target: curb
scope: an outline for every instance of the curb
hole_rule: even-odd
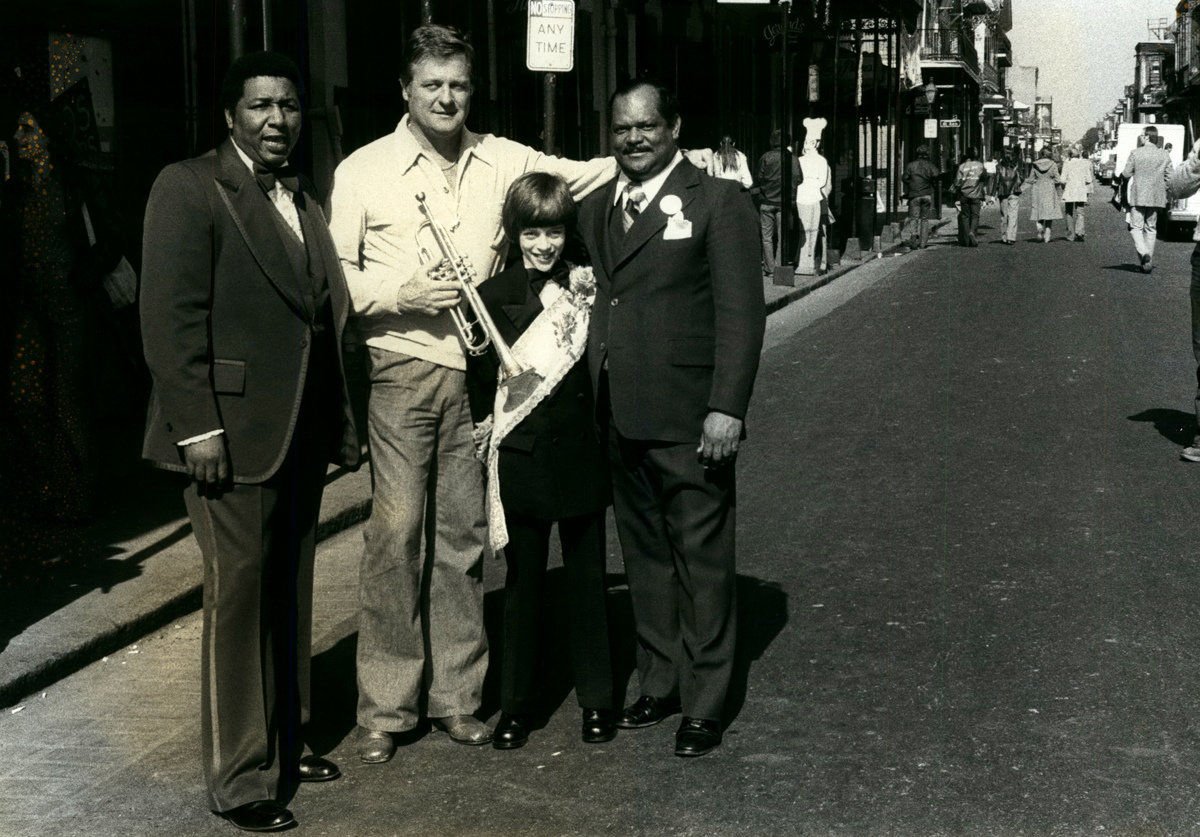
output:
[[[766,311],[769,315],[821,288],[853,270],[875,261],[876,257],[872,256],[858,261],[848,262],[843,261],[836,267],[819,276],[812,277],[813,281],[793,288],[782,295],[766,303]],[[930,223],[930,237],[951,221],[944,219]],[[898,241],[878,252],[882,255],[898,250],[904,246],[902,241]]]
[[[202,560],[186,518],[170,522],[123,545],[120,559],[138,568],[138,576],[106,591],[96,589],[24,629],[0,651],[0,707],[10,706],[178,619],[200,609],[202,602]],[[329,473],[316,537],[319,543],[369,518],[371,506],[369,472],[365,467],[354,473],[337,468]]]
[[[121,558],[139,569],[139,577],[104,592],[96,589],[24,630],[0,650],[0,707],[7,707],[48,686],[201,608],[202,602],[202,561],[185,517],[121,545]],[[338,468],[329,473],[317,533],[319,543],[369,518],[371,507],[369,467],[353,473]],[[795,287],[765,304],[768,316],[874,259],[842,264],[800,287]],[[880,252],[889,253],[903,246],[899,242]],[[944,219],[932,226],[934,233],[949,221]]]

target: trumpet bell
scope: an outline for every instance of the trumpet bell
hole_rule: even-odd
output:
[[[533,369],[527,368],[515,375],[506,378],[499,384],[505,391],[505,409],[510,412],[518,407],[527,400],[544,380],[543,376]]]

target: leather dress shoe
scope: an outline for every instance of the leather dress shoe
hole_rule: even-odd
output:
[[[370,730],[360,727],[360,736],[357,749],[360,759],[365,763],[383,763],[389,761],[395,753],[396,745],[391,732]]]
[[[244,831],[263,832],[279,831],[293,826],[296,822],[292,813],[282,805],[273,800],[263,800],[249,803],[217,814]]]
[[[608,742],[614,739],[617,733],[616,722],[616,714],[613,710],[603,709],[591,709],[583,708],[582,713],[582,721],[581,730],[583,742],[591,744]]]
[[[520,748],[527,743],[529,736],[529,721],[524,716],[502,712],[493,734],[492,745],[495,749],[504,750]]]
[[[722,735],[719,722],[715,721],[688,717],[684,716],[676,735],[675,755],[683,757],[692,757],[701,756],[711,751],[721,743]]]
[[[313,755],[301,757],[297,769],[298,777],[300,782],[324,782],[338,779],[342,774],[335,762]]]
[[[633,729],[649,727],[659,723],[666,718],[680,711],[680,704],[678,699],[666,699],[643,695],[633,704],[625,708],[616,724],[620,729]]]
[[[448,733],[451,739],[457,743],[474,746],[484,745],[492,741],[492,732],[488,727],[472,715],[455,715],[432,719],[436,727]]]

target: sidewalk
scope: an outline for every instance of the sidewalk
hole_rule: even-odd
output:
[[[149,497],[124,513],[140,518],[136,523],[110,521],[102,528],[81,579],[59,578],[34,587],[41,608],[23,608],[31,615],[22,619],[21,608],[10,609],[5,622],[0,622],[0,707],[8,706],[200,607],[202,560],[173,482],[154,482]],[[370,474],[366,465],[356,473],[331,468],[323,501],[318,539],[325,540],[367,518],[370,512]],[[846,260],[821,276],[797,277],[797,287],[783,287],[764,282],[768,314],[781,309],[878,257],[865,252],[863,261]],[[954,218],[952,209],[933,225],[935,231]],[[132,479],[154,480],[146,470],[132,474]],[[155,505],[160,513],[157,520],[144,507]],[[898,254],[899,244],[885,250],[883,256]]]
[[[821,275],[803,276],[799,275],[795,277],[796,285],[792,287],[774,285],[770,280],[764,280],[764,293],[768,315],[826,285],[854,269],[882,256],[887,257],[900,255],[903,245],[898,237],[896,242],[890,245],[885,245],[881,253],[863,251],[861,259],[857,260],[843,258],[839,264],[831,268]],[[943,207],[941,219],[930,222],[930,239],[931,243],[937,233],[957,218],[957,211],[950,207]]]

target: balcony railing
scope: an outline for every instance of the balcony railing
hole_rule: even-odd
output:
[[[947,29],[928,29],[922,31],[922,45],[920,55],[923,60],[934,61],[957,61],[963,63],[974,72],[978,72],[979,64],[977,52],[972,38],[957,27]]]
[[[995,66],[985,63],[980,68],[981,79],[985,84],[989,84],[993,90],[999,91],[999,75]]]

